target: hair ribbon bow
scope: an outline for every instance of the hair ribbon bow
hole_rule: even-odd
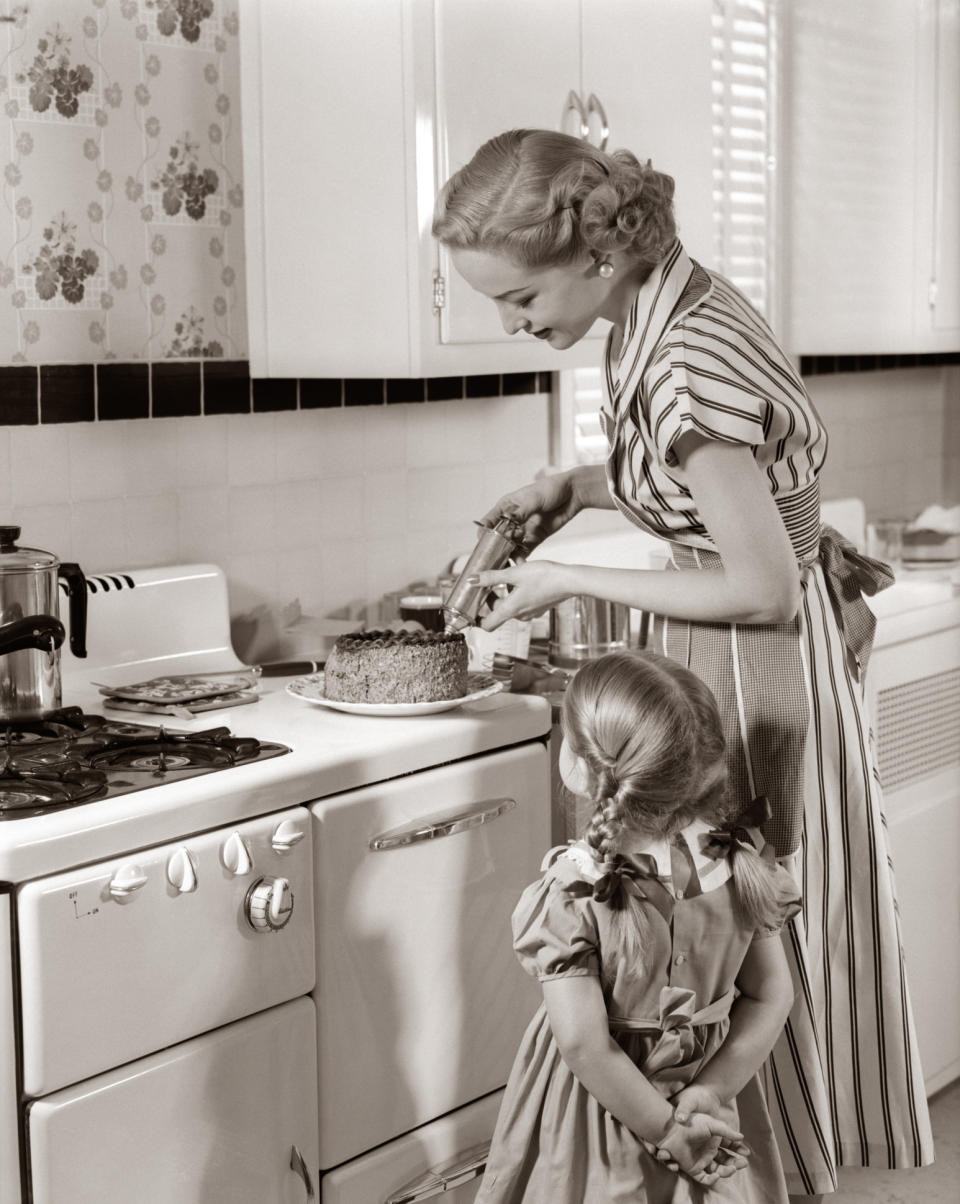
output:
[[[612,868],[597,879],[593,886],[592,895],[595,900],[606,904],[615,910],[623,910],[628,904],[628,893],[641,900],[648,898],[638,883],[640,879],[657,877],[655,859],[647,854],[637,855],[638,865],[619,854],[614,857]]]
[[[766,796],[757,796],[741,814],[728,824],[703,834],[700,838],[701,853],[713,860],[720,860],[729,856],[737,847],[750,847],[762,855],[774,854],[772,845],[764,844],[758,847],[750,830],[760,828],[772,817],[772,807]]]

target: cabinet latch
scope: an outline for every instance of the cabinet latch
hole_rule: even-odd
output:
[[[931,278],[928,283],[928,306],[932,309],[936,309],[938,296],[938,282],[936,278]]]
[[[446,294],[445,278],[440,272],[435,272],[433,276],[433,308],[434,314],[438,314],[445,306]]]

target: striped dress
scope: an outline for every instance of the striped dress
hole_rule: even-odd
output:
[[[821,524],[818,475],[827,453],[827,436],[802,383],[761,317],[729,281],[691,261],[678,241],[639,290],[617,355],[607,339],[602,420],[610,449],[605,471],[615,505],[636,526],[670,542],[673,570],[695,572],[721,563],[678,466],[673,445],[687,431],[749,447],[767,480],[797,556],[803,597],[797,618],[784,624],[753,625],[654,618],[650,646],[694,669],[712,687],[725,718],[731,788],[744,803],[766,794],[775,810],[765,833],[803,888],[803,910],[784,932],[798,996],[790,1018],[762,1076],[791,1194],[836,1191],[838,1166],[915,1167],[933,1161],[932,1141],[905,974],[879,781],[864,706],[864,681],[875,621],[863,598],[893,581],[886,567],[861,555],[835,531]]]

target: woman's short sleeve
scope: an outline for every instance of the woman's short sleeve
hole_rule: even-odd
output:
[[[762,445],[766,438],[770,401],[764,394],[762,382],[746,372],[737,372],[726,361],[706,352],[701,347],[684,344],[682,322],[673,332],[667,344],[651,365],[646,377],[649,399],[649,419],[660,463],[669,468],[678,465],[674,445],[681,435],[692,431],[710,439],[750,446]]]
[[[539,981],[569,976],[599,976],[598,934],[588,894],[571,891],[547,873],[525,890],[513,913],[512,922],[515,951],[524,970]]]

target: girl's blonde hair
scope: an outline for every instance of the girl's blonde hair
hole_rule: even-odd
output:
[[[668,840],[698,817],[728,826],[733,809],[726,796],[725,742],[719,710],[712,692],[696,674],[673,660],[652,652],[615,652],[582,666],[567,687],[562,710],[562,730],[570,751],[583,760],[588,770],[594,810],[583,836],[603,874],[593,890],[596,898],[609,903],[620,917],[628,955],[642,966],[649,921],[643,906],[624,880],[621,850],[630,831]],[[731,839],[731,867],[738,905],[746,922],[759,929],[775,928],[782,920],[782,906],[774,879],[775,868],[762,859],[749,841]]]
[[[518,266],[529,268],[553,267],[576,262],[591,254],[596,259],[617,251],[627,251],[650,268],[661,260],[677,235],[672,201],[675,181],[624,149],[606,153],[581,139],[548,130],[517,129],[495,136],[478,149],[471,160],[448,180],[437,198],[432,234],[448,247],[486,250],[503,254]]]

